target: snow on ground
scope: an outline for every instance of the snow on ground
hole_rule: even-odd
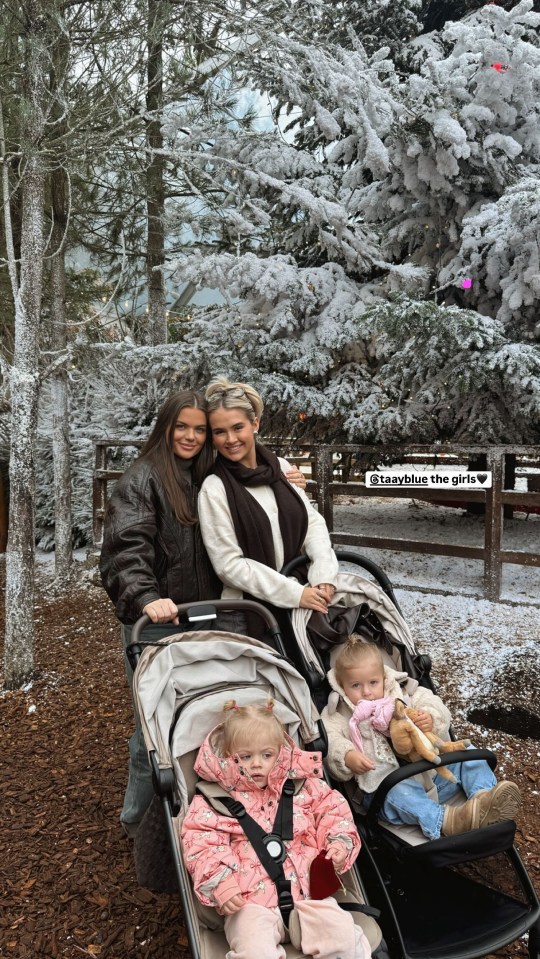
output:
[[[470,709],[496,697],[501,674],[524,673],[520,701],[538,715],[538,687],[540,683],[540,568],[504,565],[502,601],[496,604],[483,599],[483,562],[455,557],[364,548],[359,551],[381,566],[394,585],[397,598],[418,650],[431,656],[434,682],[451,702],[456,719],[466,719]],[[483,517],[469,514],[464,511],[417,501],[343,497],[334,508],[334,530],[367,535],[481,546],[483,542]],[[540,515],[515,514],[515,518],[504,522],[503,548],[540,552]]]
[[[503,603],[494,603],[460,595],[432,595],[406,590],[396,590],[396,596],[418,649],[432,657],[434,675],[445,672],[447,689],[452,691],[455,697],[468,703],[478,703],[502,668],[525,654],[530,664],[531,674],[540,672],[540,609],[529,605],[516,606]]]
[[[334,531],[407,539],[474,546],[483,546],[484,524],[483,517],[469,514],[464,510],[438,506],[423,502],[397,499],[355,498],[342,496],[334,507]],[[361,552],[382,566],[394,584],[399,586],[472,595],[483,597],[483,561],[399,551],[362,549]],[[503,569],[502,599],[511,602],[540,604],[540,568],[504,564]],[[502,546],[507,549],[540,553],[540,515],[516,513],[513,519],[504,521]]]
[[[431,654],[435,682],[443,681],[445,692],[464,715],[471,703],[478,703],[490,688],[492,680],[512,657],[524,656],[534,669],[530,676],[540,674],[540,569],[511,565],[503,566],[503,602],[493,603],[482,598],[483,565],[481,561],[398,551],[362,549],[362,553],[377,562],[389,576],[396,590],[396,596],[419,651]],[[460,510],[410,500],[341,497],[334,509],[334,529],[348,532],[430,541],[482,545],[483,518]],[[540,515],[516,514],[513,520],[505,520],[503,544],[505,548],[540,552]],[[48,576],[53,574],[54,553],[39,553],[37,557],[43,572]],[[85,550],[76,550],[75,559],[83,565]],[[534,701],[538,701],[537,686],[531,688]]]

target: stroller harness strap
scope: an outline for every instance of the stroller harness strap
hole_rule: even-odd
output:
[[[275,885],[278,898],[278,904],[285,926],[287,926],[290,914],[294,906],[291,890],[291,882],[286,879],[283,866],[287,853],[284,841],[293,839],[293,798],[295,791],[295,781],[287,779],[284,784],[271,833],[267,833],[247,812],[243,804],[226,794],[217,795],[212,790],[212,795],[207,795],[203,784],[197,785],[197,791],[214,806],[213,799],[227,809],[232,817],[236,818],[256,853],[262,865]]]

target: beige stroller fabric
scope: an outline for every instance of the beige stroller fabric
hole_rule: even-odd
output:
[[[223,921],[215,910],[202,906],[193,894],[190,880],[182,861],[179,827],[196,785],[193,765],[197,751],[205,737],[223,718],[223,703],[232,698],[240,704],[266,700],[269,694],[275,699],[274,711],[292,737],[303,746],[319,737],[318,715],[312,702],[307,684],[294,667],[268,646],[252,638],[230,633],[194,631],[176,635],[144,648],[134,674],[133,695],[140,716],[147,749],[155,752],[160,769],[174,770],[176,798],[181,809],[174,823],[184,889],[187,893],[185,917],[195,931],[197,953],[193,959],[225,959],[229,948],[222,931]],[[381,933],[377,924],[371,917],[354,913],[355,921],[361,925],[374,950],[381,941]],[[349,901],[363,902],[362,892],[355,874],[352,870],[343,879],[347,891],[340,894]],[[285,946],[287,959],[309,959],[288,942]]]
[[[331,601],[332,606],[340,605],[349,608],[367,602],[371,609],[376,613],[390,638],[396,642],[403,644],[413,656],[416,652],[412,635],[407,624],[392,602],[378,584],[356,573],[340,572],[337,578],[336,591]],[[313,658],[313,649],[307,631],[307,626],[312,610],[299,608],[292,610],[292,624],[298,644],[306,660],[312,663],[315,669],[324,677],[325,673],[318,661],[318,657]]]
[[[230,633],[194,631],[170,637],[144,649],[134,675],[134,696],[148,751],[155,750],[160,769],[174,768],[178,802],[184,807],[189,800],[189,788],[180,764],[181,757],[199,747],[209,731],[223,719],[223,706],[226,700],[233,698],[240,704],[267,700],[269,693],[276,700],[275,713],[294,739],[299,735],[304,745],[319,737],[316,712],[306,683],[294,667],[268,646],[254,639]],[[171,739],[171,731],[178,710],[180,714]]]

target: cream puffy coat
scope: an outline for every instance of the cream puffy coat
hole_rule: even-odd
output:
[[[347,781],[355,778],[360,788],[367,793],[373,793],[388,773],[399,766],[389,741],[385,735],[373,729],[369,720],[359,723],[359,731],[364,744],[364,754],[377,763],[376,769],[357,776],[345,765],[345,756],[351,750],[357,750],[350,736],[349,721],[355,708],[337,681],[333,668],[328,674],[328,679],[333,691],[322,713],[322,717],[328,736],[328,752],[326,764],[331,775],[339,781]],[[384,666],[384,695],[394,700],[402,698],[408,705],[429,712],[433,720],[433,732],[443,739],[449,739],[450,712],[440,698],[428,689],[421,686],[405,672],[400,672],[388,666]]]

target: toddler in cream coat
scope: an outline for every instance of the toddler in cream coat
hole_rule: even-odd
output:
[[[404,673],[385,665],[380,648],[353,633],[340,650],[328,678],[333,690],[322,714],[329,741],[327,763],[330,773],[337,780],[346,781],[355,777],[362,794],[362,806],[368,810],[374,792],[389,772],[399,766],[391,746],[388,729],[398,697],[421,712],[416,724],[424,732],[433,732],[443,739],[449,739],[450,713],[440,698]],[[519,789],[513,782],[497,782],[485,759],[447,765],[457,781],[453,784],[434,772],[429,775],[429,795],[425,787],[425,775],[404,780],[388,791],[380,815],[394,825],[406,824],[417,825],[428,839],[456,835],[472,829],[484,827],[501,820],[514,818],[521,804]],[[461,788],[468,800],[461,805],[446,805]]]

